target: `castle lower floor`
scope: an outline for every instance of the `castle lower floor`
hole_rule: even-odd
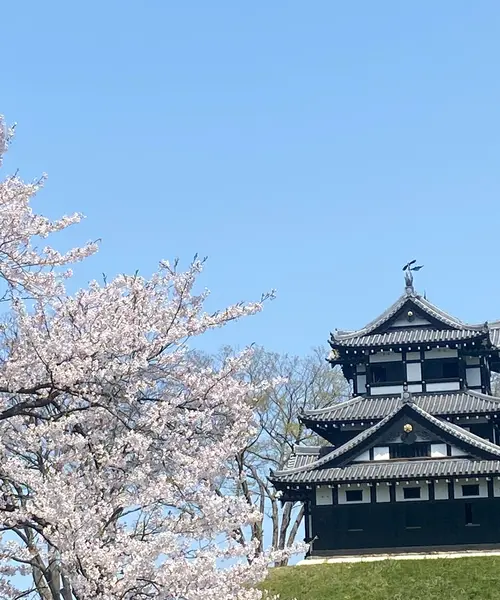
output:
[[[368,549],[361,551],[350,551],[346,554],[336,552],[329,555],[327,554],[319,556],[305,558],[297,563],[297,566],[306,566],[320,564],[330,564],[364,562],[373,562],[389,560],[403,560],[436,559],[445,558],[447,559],[473,557],[500,556],[500,544],[496,544],[485,545],[476,544],[462,547],[461,546],[433,547],[431,549],[427,547],[415,547],[391,549]]]
[[[500,497],[489,497],[485,498],[467,498],[405,502],[342,504],[310,507],[306,529],[306,536],[313,540],[309,556],[316,557],[343,554],[354,554],[398,549],[407,551],[416,550],[450,549],[454,547],[473,548],[477,546],[492,547],[500,544]]]

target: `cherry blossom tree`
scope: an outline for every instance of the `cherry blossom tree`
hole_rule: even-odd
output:
[[[234,460],[239,476],[235,481],[222,482],[221,493],[236,493],[245,497],[248,503],[256,506],[261,514],[267,517],[241,532],[242,537],[248,536],[260,542],[259,549],[264,552],[266,536],[275,549],[286,549],[294,546],[304,517],[303,503],[281,502],[281,494],[274,489],[268,478],[270,468],[277,471],[284,466],[296,445],[324,445],[326,441],[309,430],[297,418],[304,410],[321,408],[330,404],[347,400],[350,393],[349,386],[338,367],[333,370],[326,360],[328,347],[316,347],[307,356],[297,356],[267,351],[263,348],[255,348],[251,361],[240,376],[254,384],[273,381],[274,385],[264,387],[255,408],[256,426],[254,433],[240,449]],[[214,356],[198,352],[197,359],[201,365],[216,365],[227,357],[236,355],[236,349],[225,347]],[[276,564],[283,566],[287,565],[289,556],[285,554]]]
[[[261,519],[258,510],[241,497],[218,494],[219,482],[239,475],[230,471],[231,459],[253,434],[253,401],[263,390],[237,376],[251,359],[250,350],[226,359],[218,368],[203,366],[191,361],[186,342],[193,337],[262,309],[262,302],[237,304],[210,315],[204,309],[207,292],[195,293],[195,284],[204,262],[195,259],[186,272],[166,261],[149,280],[136,275],[121,275],[111,281],[91,282],[87,288],[71,296],[64,291],[64,278],[72,276],[68,266],[97,252],[94,242],[62,254],[41,240],[82,220],[79,214],[53,221],[32,212],[31,201],[44,182],[25,183],[15,175],[0,182],[0,276],[4,311],[0,331],[0,598],[38,598],[42,600],[175,600],[253,600],[262,596],[254,586],[265,576],[268,563],[277,559],[276,555],[257,552],[258,540],[242,540],[239,532]],[[0,154],[6,151],[12,134],[1,122]]]

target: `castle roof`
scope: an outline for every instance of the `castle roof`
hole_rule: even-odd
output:
[[[375,319],[360,329],[352,331],[335,330],[331,335],[330,343],[333,348],[357,348],[393,346],[398,344],[453,343],[468,341],[481,343],[496,347],[500,342],[500,322],[477,324],[467,324],[450,314],[444,311],[410,288],[394,302],[391,306]]]
[[[367,463],[351,464],[345,467],[325,467],[305,469],[292,473],[285,470],[274,474],[270,479],[279,489],[285,484],[307,484],[352,483],[378,481],[405,480],[417,480],[427,478],[437,478],[481,476],[494,476],[500,474],[500,460],[479,460],[450,458],[450,459],[399,461],[390,462],[374,461]]]
[[[373,421],[383,419],[395,409],[400,403],[400,396],[359,396],[344,402],[335,403],[324,408],[304,411],[300,416],[300,420],[307,425],[311,423],[330,423],[360,421]],[[460,391],[414,394],[412,399],[416,405],[432,415],[442,417],[456,416],[500,414],[500,398],[493,397],[473,390],[462,390]]]
[[[453,475],[468,475],[486,472],[493,474],[500,473],[500,447],[456,425],[437,418],[412,402],[404,402],[401,398],[396,407],[382,420],[359,434],[338,448],[323,449],[319,447],[310,448],[305,451],[296,449],[283,470],[272,473],[270,479],[277,486],[284,483],[305,483],[365,481],[406,477],[408,479],[428,476],[439,477]],[[387,430],[403,417],[414,421],[440,437],[466,451],[472,458],[463,459],[443,458],[438,460],[372,461],[360,464],[352,463],[352,458],[375,445],[383,432]]]

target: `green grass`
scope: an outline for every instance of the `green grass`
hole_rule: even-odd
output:
[[[384,600],[485,600],[500,599],[500,557],[471,557],[469,558],[407,560],[389,560],[369,563],[331,564],[278,568],[272,569],[263,587],[273,594],[280,594],[280,600]]]

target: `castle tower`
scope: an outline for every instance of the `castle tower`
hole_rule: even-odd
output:
[[[405,293],[378,318],[358,331],[337,331],[331,335],[329,363],[341,366],[344,376],[352,383],[353,399],[301,414],[300,420],[324,439],[328,445],[311,447],[297,446],[283,470],[272,473],[270,478],[276,488],[282,492],[282,501],[304,502],[306,541],[313,541],[308,555],[314,556],[399,550],[448,549],[500,544],[500,398],[491,397],[491,371],[500,372],[500,322],[469,325],[448,314],[415,292],[411,272],[407,269]]]

